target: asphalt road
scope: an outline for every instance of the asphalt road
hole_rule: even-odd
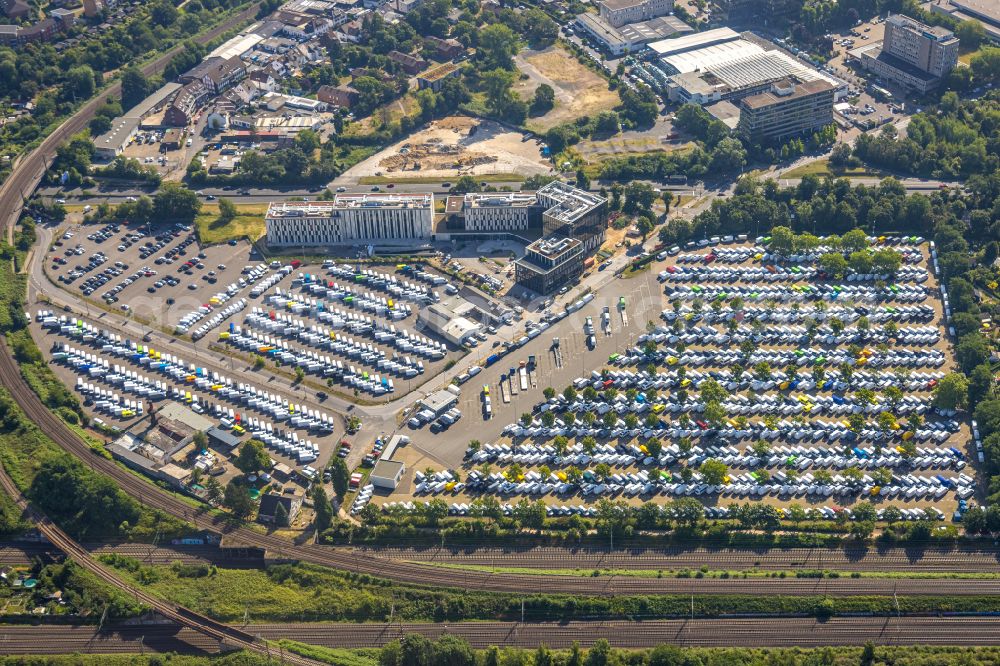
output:
[[[107,97],[118,97],[121,93],[121,83],[117,81],[84,105],[72,116],[42,141],[38,148],[20,158],[17,167],[0,187],[0,221],[9,241],[25,200],[39,184],[54,156],[58,146],[74,134],[84,129]],[[255,16],[261,3],[255,3],[248,8],[206,33],[195,37],[195,41],[204,44]],[[185,48],[183,44],[178,44],[153,61],[142,66],[141,71],[147,76],[159,74],[174,56]]]

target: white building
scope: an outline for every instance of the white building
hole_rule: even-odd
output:
[[[626,24],[644,21],[670,13],[673,8],[673,0],[600,0],[598,4],[600,17],[613,27],[619,27]]]
[[[481,331],[482,325],[469,318],[476,308],[472,303],[464,302],[453,307],[440,303],[435,303],[421,310],[418,314],[418,323],[422,326],[454,345],[458,346],[475,333]]]
[[[434,203],[433,194],[401,194],[368,193],[362,194],[338,194],[332,202],[294,202],[274,203],[270,205],[265,219],[267,242],[271,247],[311,247],[350,244],[397,245],[409,246],[430,241],[433,231]]]
[[[532,217],[532,210],[539,207],[535,193],[521,192],[508,192],[506,193],[469,193],[464,196],[463,207],[466,231],[483,231],[498,232],[527,230]]]

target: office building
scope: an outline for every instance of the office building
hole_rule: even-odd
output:
[[[583,270],[586,253],[580,240],[563,237],[550,237],[537,240],[526,247],[525,255],[515,262],[515,281],[521,286],[542,294],[551,293],[562,286],[570,284],[579,277]]]
[[[773,84],[768,91],[745,97],[741,100],[739,129],[753,140],[779,140],[815,131],[833,123],[834,87],[824,80],[801,82],[792,78]]]
[[[596,251],[604,241],[608,220],[607,200],[596,194],[582,190],[559,181],[553,181],[536,192],[538,203],[544,207],[542,214],[542,231],[545,238],[564,237],[578,240],[583,247],[583,253],[589,255]]]
[[[924,94],[937,87],[958,61],[959,41],[951,31],[937,26],[929,26],[902,15],[894,15],[885,20],[884,40],[852,50],[851,55],[859,59],[863,68],[883,80]]]
[[[616,56],[643,50],[647,44],[679,34],[694,32],[692,28],[675,16],[664,16],[616,27],[612,26],[597,14],[583,13],[577,16],[575,24],[577,28],[589,34],[611,55]]]
[[[466,193],[462,200],[462,212],[464,216],[464,230],[471,232],[493,232],[526,231],[531,227],[540,228],[542,209],[535,194],[528,192],[500,192],[496,193]]]
[[[670,13],[673,8],[673,0],[599,0],[598,5],[600,17],[612,27],[619,27],[631,23],[644,21]]]
[[[411,246],[432,241],[434,209],[433,194],[398,194],[367,193],[363,194],[337,194],[333,201],[271,203],[265,219],[267,243],[273,247],[310,247],[357,244]]]

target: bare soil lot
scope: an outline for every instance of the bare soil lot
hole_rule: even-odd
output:
[[[528,120],[528,127],[536,131],[544,131],[552,127],[578,118],[614,108],[620,101],[617,92],[608,89],[607,81],[575,59],[572,55],[560,46],[551,46],[541,51],[524,50],[515,57],[516,66],[529,77],[516,83],[513,90],[530,103],[536,88],[543,83],[550,85],[555,91],[556,104],[554,108],[545,115]]]
[[[536,141],[525,141],[521,133],[508,130],[497,123],[459,116],[453,116],[436,121],[428,127],[389,147],[346,171],[343,177],[359,179],[364,178],[397,176],[402,180],[412,177],[454,179],[462,175],[518,174],[525,176],[549,172],[549,166],[541,156],[539,146]]]

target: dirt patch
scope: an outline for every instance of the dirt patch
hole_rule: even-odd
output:
[[[555,45],[540,51],[524,50],[515,57],[516,66],[529,78],[520,80],[513,88],[522,98],[530,102],[536,88],[543,83],[550,85],[555,92],[556,103],[554,108],[543,116],[529,119],[527,126],[534,131],[544,131],[556,125],[571,121],[579,117],[592,115],[601,111],[613,109],[620,101],[617,92],[608,89],[608,81],[583,65],[562,47]]]
[[[493,122],[454,115],[432,123],[428,127],[389,147],[348,170],[343,176],[360,180],[374,177],[399,178],[403,181],[408,178],[451,179],[463,175],[488,176],[494,174],[519,174],[525,176],[548,173],[551,166],[541,157],[539,144],[534,140],[526,141],[524,135]]]

